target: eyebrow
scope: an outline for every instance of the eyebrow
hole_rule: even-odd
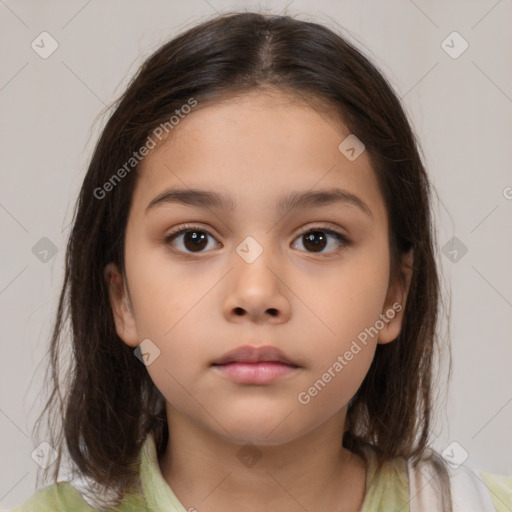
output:
[[[278,212],[324,206],[338,203],[342,203],[354,206],[358,208],[367,215],[373,219],[373,216],[371,211],[364,201],[357,196],[349,192],[339,188],[325,189],[293,192],[279,199],[277,203],[277,208]],[[236,210],[236,204],[231,197],[220,193],[207,190],[195,189],[168,189],[150,201],[145,210],[145,214],[159,205],[170,204],[174,203],[205,208],[214,208],[228,210]]]

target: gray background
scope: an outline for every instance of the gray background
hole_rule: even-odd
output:
[[[448,447],[457,458],[469,453],[465,464],[484,471],[512,474],[512,393],[511,376],[512,262],[511,69],[512,1],[340,1],[314,0],[265,3],[217,0],[159,1],[26,1],[0,0],[0,151],[1,173],[0,204],[1,247],[0,298],[2,334],[0,416],[0,509],[8,509],[33,494],[37,466],[30,456],[35,447],[29,433],[39,408],[35,398],[42,385],[42,360],[49,336],[63,273],[63,258],[73,206],[97,135],[106,117],[98,116],[122,91],[142,60],[169,38],[220,11],[249,10],[297,15],[300,19],[320,22],[346,36],[374,61],[399,93],[421,142],[426,163],[440,198],[435,205],[440,244],[439,261],[444,275],[446,303],[452,303],[450,326],[454,361],[450,392],[441,391],[436,424],[433,428],[434,446],[441,452]],[[467,51],[452,59],[441,44],[455,30],[469,43]],[[45,60],[30,46],[46,30],[60,46]],[[55,246],[56,254],[40,252],[50,242]],[[447,39],[454,52],[461,47],[460,41]]]

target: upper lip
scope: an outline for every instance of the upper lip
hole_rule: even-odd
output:
[[[221,365],[233,362],[247,362],[251,363],[262,362],[279,362],[293,366],[298,366],[280,350],[273,346],[254,347],[246,345],[238,348],[225,354],[213,362],[212,365]]]

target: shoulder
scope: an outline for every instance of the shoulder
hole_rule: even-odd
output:
[[[411,511],[431,510],[433,505],[440,507],[442,502],[440,490],[445,476],[448,480],[452,499],[453,509],[466,511],[477,510],[481,512],[510,512],[512,508],[512,477],[502,476],[479,472],[465,465],[453,466],[439,457],[437,467],[430,462],[425,461],[414,467],[409,461],[408,466],[411,496],[417,497],[411,500]],[[444,467],[443,476],[440,471],[440,463]]]
[[[508,476],[492,474],[485,472],[480,472],[479,475],[483,480],[490,493],[494,506],[498,512],[510,512],[512,509],[512,476]]]
[[[102,509],[101,505],[95,506],[89,489],[84,486],[75,486],[76,484],[69,481],[61,481],[38,490],[25,502],[10,510],[9,512],[90,512],[97,511]],[[133,512],[147,509],[145,508],[144,497],[137,492],[126,494],[121,503],[108,509],[120,512]]]
[[[367,467],[365,496],[361,510],[363,512],[372,512],[376,510],[399,510],[402,512],[409,512],[408,504],[409,500],[409,490],[407,468],[406,460],[402,458],[396,458],[378,461],[377,453],[373,447],[364,445],[363,449],[364,457]]]
[[[46,512],[55,511],[55,512],[72,510],[78,512],[88,512],[94,510],[83,498],[79,491],[69,482],[58,482],[38,490],[26,501],[12,509],[11,512]]]

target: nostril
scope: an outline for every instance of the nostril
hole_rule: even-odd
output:
[[[245,314],[245,309],[241,307],[236,307],[234,310],[235,314],[239,316],[241,316]],[[276,308],[271,308],[267,309],[267,311],[271,316],[276,317],[278,314],[278,312]]]

